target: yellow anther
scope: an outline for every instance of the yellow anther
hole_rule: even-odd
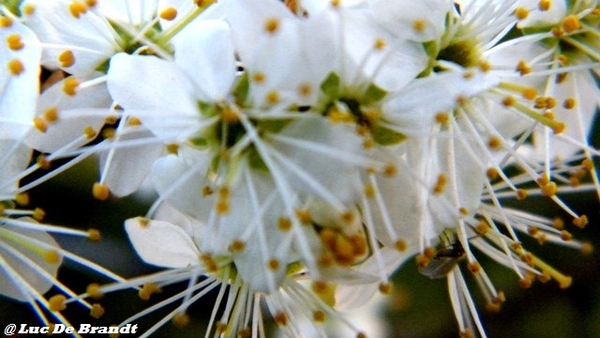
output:
[[[52,107],[43,112],[43,114],[42,114],[45,120],[51,123],[55,122],[57,121],[59,117],[58,110],[56,107]]]
[[[375,192],[375,187],[371,184],[366,184],[364,188],[364,192],[367,197],[371,198],[375,196],[376,190]]]
[[[513,106],[516,102],[516,100],[515,98],[511,96],[506,96],[508,97],[503,98],[502,103],[505,107],[509,107]]]
[[[19,50],[20,50],[24,47],[24,43],[22,41],[21,35],[16,33],[14,33],[7,36],[6,40],[8,48],[14,51]]]
[[[577,106],[576,102],[576,99],[572,98],[568,98],[563,101],[563,108],[568,109],[572,109]]]
[[[515,9],[514,14],[517,18],[519,20],[523,20],[527,18],[529,14],[529,10],[523,7],[519,7]]]
[[[24,66],[20,60],[16,59],[12,59],[7,63],[7,67],[9,71],[12,75],[19,75],[25,70]]]
[[[190,319],[189,315],[183,312],[179,312],[181,313],[177,313],[173,316],[172,321],[175,326],[179,328],[182,328],[190,324]]]
[[[420,33],[424,31],[427,25],[426,21],[424,20],[421,19],[413,21],[413,24],[412,27],[415,32]]]
[[[66,298],[65,296],[61,294],[57,294],[48,299],[49,306],[49,310],[57,312],[58,311],[62,311],[66,309],[66,303],[65,305]]]
[[[384,49],[386,46],[386,42],[384,38],[376,38],[375,40],[374,47],[375,49],[380,51]]]
[[[31,4],[28,3],[23,6],[21,10],[22,10],[22,14],[23,13],[28,16],[29,16],[33,15],[35,11],[35,7]]]
[[[280,217],[278,220],[278,228],[282,231],[287,231],[291,230],[292,226],[292,223],[290,219],[286,217]]]
[[[392,284],[388,282],[383,282],[379,284],[379,290],[382,294],[387,295],[389,295],[392,291]]]
[[[176,9],[173,7],[168,7],[166,8],[160,12],[159,16],[163,19],[169,21],[174,20],[176,17],[178,13]]]
[[[528,100],[533,100],[537,95],[537,90],[534,88],[528,87],[530,88],[527,88],[523,89],[522,94],[523,98],[527,99]]]
[[[252,81],[258,84],[261,84],[265,82],[266,77],[264,73],[260,72],[256,72],[252,74]]]
[[[463,331],[460,331],[459,334],[459,338],[472,338],[474,337],[473,333],[471,329],[468,328]]]
[[[440,112],[435,115],[435,121],[440,124],[445,124],[449,121],[450,117],[448,113]]]
[[[490,312],[491,313],[496,313],[500,312],[501,308],[501,303],[497,303],[492,301],[493,302],[488,302],[485,306],[486,311]]]
[[[217,264],[211,255],[205,253],[200,256],[200,259],[205,266],[208,272],[215,272],[218,270],[218,266]]]
[[[499,172],[497,168],[491,167],[486,170],[486,175],[489,180],[493,180],[497,178],[499,176]]]
[[[530,288],[532,284],[532,280],[527,278],[522,278],[524,279],[520,279],[519,282],[518,281],[520,287],[524,289],[528,289]]]
[[[340,5],[340,1],[342,0],[330,0],[330,5],[334,8],[338,8]]]
[[[69,10],[71,14],[74,18],[80,18],[81,15],[86,13],[88,9],[86,3],[81,2],[77,1],[73,1],[69,6]]]
[[[88,7],[92,7],[96,6],[97,2],[97,0],[85,0],[85,2]]]
[[[518,64],[515,70],[521,74],[522,76],[530,73],[531,72],[531,68],[529,67],[525,61],[521,60]]]
[[[574,176],[570,176],[569,179],[570,186],[575,187],[576,187],[580,186],[581,182],[579,178],[580,177]]]
[[[215,209],[219,215],[224,215],[230,212],[229,202],[228,199],[225,199],[221,198],[223,199],[219,199],[215,205]]]
[[[264,28],[266,32],[272,34],[276,32],[278,30],[280,23],[278,18],[268,18],[265,23]]]
[[[91,309],[90,312],[90,316],[96,319],[98,319],[104,315],[105,311],[104,309],[101,305],[96,303],[97,304],[93,304]]]
[[[298,92],[300,96],[304,97],[308,97],[312,94],[313,90],[311,85],[308,83],[302,83],[298,88]]]
[[[432,247],[428,247],[424,249],[423,255],[427,257],[427,258],[431,258],[435,257],[436,251],[436,249]]]
[[[492,136],[488,141],[488,145],[492,150],[496,150],[500,149],[503,143],[502,140],[502,138],[497,136]]]
[[[295,215],[296,217],[301,223],[306,224],[310,224],[312,221],[312,217],[309,210],[304,208],[300,209],[296,209],[295,211]]]
[[[580,228],[584,228],[588,223],[588,219],[586,215],[581,215],[580,217],[574,218],[572,222],[576,227]]]
[[[61,257],[59,253],[57,251],[53,250],[50,250],[46,252],[44,256],[45,261],[50,264],[55,264],[59,262]]]
[[[94,183],[92,191],[95,198],[102,201],[107,199],[110,195],[110,191],[107,185],[97,182],[95,183]]]
[[[463,74],[463,78],[466,80],[471,79],[476,75],[471,71],[465,71]]]
[[[540,11],[547,11],[551,8],[552,4],[552,1],[550,0],[540,0],[538,4],[538,7]]]
[[[561,66],[565,66],[567,65],[569,60],[567,55],[561,54],[557,56],[556,59],[560,64]]]
[[[89,229],[88,230],[88,239],[92,241],[97,241],[101,240],[101,234],[99,230],[97,229],[91,228]]]
[[[460,95],[456,97],[456,104],[461,107],[465,107],[468,101],[468,98],[464,96]]]
[[[530,226],[528,229],[528,231],[529,235],[534,236],[536,236],[539,232],[540,231],[538,227],[534,226]]]
[[[392,177],[396,175],[398,171],[398,169],[396,165],[392,164],[388,164],[384,167],[383,171],[383,175],[387,177]]]
[[[559,27],[555,27],[551,29],[551,31],[552,35],[557,38],[563,37],[565,35],[565,31],[561,28]]]
[[[460,206],[459,211],[460,214],[465,216],[469,214],[469,212],[467,208],[465,207],[461,207]]]
[[[35,208],[33,211],[32,217],[36,220],[39,221],[43,220],[46,214],[44,210],[40,208]]]
[[[275,314],[273,318],[276,324],[280,326],[287,326],[289,323],[289,319],[286,313],[284,312],[277,312],[279,313]]]
[[[395,241],[395,249],[399,251],[400,252],[405,252],[408,248],[408,243],[404,240],[400,240],[402,239]]]
[[[171,154],[177,154],[179,149],[179,145],[175,143],[170,143],[166,145],[166,151]],[[205,188],[207,188],[206,186]],[[212,194],[212,191],[211,192]]]
[[[353,212],[349,211],[345,212],[340,215],[341,220],[345,223],[350,224],[354,222],[356,216]]]
[[[433,189],[433,193],[436,194],[440,194],[444,192],[446,183],[447,183],[447,177],[445,174],[442,174],[438,175],[437,181]]]
[[[84,127],[84,128],[83,132],[86,137],[86,138],[91,139],[95,138],[97,136],[97,132],[93,127],[88,125],[89,126]]]
[[[479,262],[475,261],[474,261],[467,264],[468,269],[474,274],[476,274],[480,272],[482,268]]]
[[[273,105],[279,103],[280,99],[279,94],[276,90],[272,90],[267,93],[265,98],[267,103]]]
[[[587,255],[591,254],[594,250],[594,248],[592,244],[588,242],[585,242],[581,243],[581,250],[582,254]]]
[[[110,139],[115,137],[114,136],[116,135],[116,129],[114,128],[104,128],[103,130],[102,128],[101,134],[102,138],[106,139]]]
[[[478,66],[480,70],[481,71],[485,73],[489,72],[492,68],[492,66],[488,61],[482,60],[480,62],[479,60]]]
[[[556,100],[552,97],[545,97],[545,108],[547,109],[551,109],[555,107],[556,105]]]
[[[280,269],[281,264],[279,260],[275,258],[271,258],[267,263],[267,266],[270,270],[275,272],[276,271]]]
[[[563,133],[566,128],[566,124],[562,122],[557,122],[551,125],[550,126],[553,132],[553,133],[557,135]]]
[[[153,283],[148,283],[144,284],[140,290],[139,289],[138,296],[143,300],[149,300],[151,295],[154,294],[163,292],[162,291],[162,290],[157,284]]]
[[[321,310],[317,310],[313,312],[313,320],[316,322],[320,323],[325,322],[326,318],[326,313],[323,311]]]
[[[483,236],[491,230],[491,228],[489,224],[485,221],[480,221],[477,225],[475,229],[476,229],[477,233]]]
[[[63,83],[63,92],[67,95],[72,96],[76,94],[76,90],[79,86],[79,82],[76,78],[71,76],[71,77],[66,78]]]
[[[86,289],[86,294],[87,292],[88,296],[94,299],[99,299],[103,297],[105,295],[104,294],[101,290],[101,288],[99,284],[97,283],[92,283],[88,285]]]
[[[49,160],[47,160],[46,156],[42,155],[41,155],[37,157],[36,162],[36,163],[40,168],[45,170],[50,169],[51,163]]]
[[[415,257],[415,261],[418,267],[422,267],[421,268],[425,267],[430,264],[431,259],[432,258],[428,257],[424,254],[420,254]]]
[[[560,230],[564,228],[564,221],[563,219],[559,217],[555,217],[553,220],[552,226],[556,229]]]
[[[528,193],[527,190],[523,189],[518,189],[516,192],[516,196],[517,200],[521,200],[519,201],[526,199],[528,197]]]
[[[130,116],[127,120],[128,125],[131,126],[140,126],[142,124],[141,120],[137,117],[133,116]]]
[[[22,193],[20,193],[15,196],[15,201],[18,205],[22,206],[26,206],[29,205],[30,201],[30,198],[28,193],[24,192]]]
[[[561,239],[565,241],[570,241],[572,238],[573,237],[572,234],[565,230],[562,230],[561,233]]]
[[[588,158],[587,158],[583,160],[582,159],[581,165],[583,169],[587,171],[591,171],[594,167],[593,161]]]
[[[558,190],[558,188],[555,182],[550,182],[541,186],[541,192],[542,196],[551,197],[555,196]]]
[[[572,14],[564,18],[562,23],[562,27],[564,31],[568,34],[572,33],[577,30],[581,28],[581,24],[578,17],[576,15]]]
[[[8,28],[12,26],[13,22],[13,20],[9,17],[0,16],[0,27],[3,28]]]
[[[65,50],[58,55],[58,60],[60,64],[61,67],[66,68],[72,66],[75,62],[75,58],[73,52],[69,50]]]
[[[233,240],[235,241],[231,242],[228,248],[230,252],[234,253],[238,253],[243,251],[245,248],[245,244],[243,241],[239,240]]]

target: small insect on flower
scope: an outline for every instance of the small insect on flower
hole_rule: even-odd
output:
[[[444,247],[436,251],[435,255],[432,258],[425,266],[419,266],[419,271],[420,273],[433,279],[445,278],[449,272],[454,268],[465,255],[465,251],[462,245],[458,239],[450,240],[449,231],[444,231],[442,238]]]

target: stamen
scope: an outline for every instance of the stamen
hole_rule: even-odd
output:
[[[7,36],[6,40],[8,48],[14,51],[16,51],[20,50],[24,48],[24,44],[22,41],[21,35],[17,34],[18,33],[14,33]]]
[[[9,71],[13,76],[17,76],[21,74],[25,69],[23,64],[20,60],[16,59],[12,59],[7,63],[7,67]]]

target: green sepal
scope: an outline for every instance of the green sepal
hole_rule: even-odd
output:
[[[369,104],[373,104],[378,102],[385,98],[385,97],[388,93],[387,91],[381,88],[375,84],[371,84],[367,89],[364,96],[364,103]]]
[[[236,99],[236,104],[239,106],[243,106],[247,99],[249,91],[250,85],[249,77],[247,72],[244,72],[241,76],[237,82],[233,91],[233,94]]]
[[[404,141],[407,137],[402,133],[392,130],[388,128],[377,125],[374,125],[371,130],[374,141],[379,144],[385,146],[389,146],[398,144]]]
[[[338,94],[339,96],[340,86],[341,80],[338,74],[334,72],[331,72],[327,77],[321,84],[320,88],[323,93],[328,97],[331,98],[335,98]]]

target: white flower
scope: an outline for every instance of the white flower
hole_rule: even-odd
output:
[[[159,208],[157,217],[168,218],[177,223],[141,218],[130,219],[125,224],[127,232],[137,252],[145,262],[170,269],[153,275],[138,277],[126,282],[102,287],[103,293],[137,285],[144,285],[140,291],[140,297],[147,299],[154,292],[173,283],[189,280],[187,288],[180,293],[125,320],[122,324],[131,322],[146,314],[170,303],[181,300],[182,304],[142,335],[147,336],[171,319],[177,324],[182,324],[189,320],[185,312],[190,305],[200,299],[210,290],[219,290],[219,295],[211,316],[207,336],[215,329],[215,334],[221,338],[235,335],[265,337],[261,301],[265,301],[275,321],[288,336],[298,336],[306,330],[299,325],[298,315],[307,316],[318,332],[322,332],[319,326],[330,318],[341,321],[354,332],[362,335],[356,327],[347,322],[328,305],[333,289],[329,283],[314,281],[309,289],[297,282],[295,278],[305,278],[294,263],[285,268],[285,277],[275,289],[266,293],[255,289],[246,283],[240,270],[248,262],[239,262],[228,252],[211,254],[203,253],[197,239],[210,234],[210,229],[166,206]],[[225,305],[225,309],[219,320],[216,316],[222,301]],[[254,257],[250,252],[243,254]]]

